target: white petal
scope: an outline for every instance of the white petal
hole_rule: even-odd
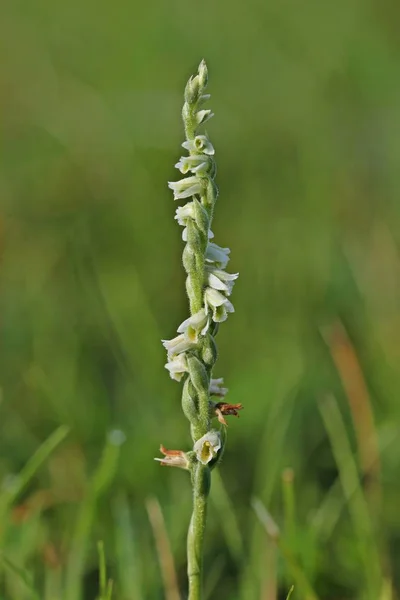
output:
[[[225,291],[227,295],[231,294],[235,281],[239,275],[238,273],[234,274],[229,274],[222,270],[212,268],[211,266],[206,267],[208,274],[208,281],[211,287],[216,289]]]
[[[171,190],[176,191],[181,191],[186,189],[194,184],[198,181],[196,177],[188,177],[180,180],[176,182],[168,182],[168,186]]]
[[[208,273],[208,282],[210,286],[214,289],[229,292],[229,290],[228,286],[212,273]]]
[[[202,309],[181,323],[177,330],[179,333],[183,333],[189,326],[196,327],[200,329],[204,324],[206,317],[205,311],[202,307]]]
[[[171,378],[179,382],[188,370],[185,354],[179,354],[166,364],[165,367],[170,373]]]
[[[195,148],[194,140],[188,140],[182,143],[182,147],[189,151],[194,150]]]
[[[164,347],[168,352],[168,356],[172,358],[174,356],[186,351],[194,345],[188,341],[183,334],[177,336],[171,340],[162,340]]]
[[[208,162],[205,162],[201,163],[195,167],[191,168],[191,170],[193,173],[200,174],[206,174],[208,171],[209,167],[209,163]]]
[[[178,333],[184,334],[185,338],[189,340],[192,344],[197,344],[199,332],[203,334],[203,330],[208,326],[208,317],[203,307],[202,309],[184,321],[178,328]]]
[[[198,184],[195,184],[191,187],[186,189],[181,192],[174,192],[174,199],[176,200],[183,199],[199,194],[201,191],[201,187],[200,183],[196,183]]]
[[[201,333],[203,336],[206,335],[207,332],[209,328],[210,322],[210,320],[207,315],[207,320],[205,325],[201,331]]]
[[[233,304],[227,299],[225,304],[224,306],[227,312],[229,313],[233,313],[235,312]]]
[[[190,218],[194,219],[195,216],[194,211],[194,206],[193,202],[189,202],[184,205],[180,207],[178,207],[175,213],[175,217],[174,217],[178,222],[180,225],[185,226],[186,224],[187,219]]]
[[[196,121],[198,125],[206,123],[207,121],[211,119],[214,115],[210,109],[206,109],[208,110],[201,110],[197,112],[196,117]]]
[[[194,173],[204,172],[208,172],[210,165],[210,161],[206,155],[202,154],[192,155],[180,158],[179,162],[175,164],[175,167],[185,174],[190,170]]]
[[[221,305],[223,306],[213,308],[213,316],[212,318],[214,322],[221,323],[227,320],[228,317],[226,309],[224,305]]]
[[[210,263],[214,263],[218,268],[224,269],[229,261],[230,248],[223,248],[212,242],[210,242],[207,247],[206,252],[206,261]]]
[[[201,191],[201,185],[198,177],[192,176],[180,180],[176,182],[168,182],[168,187],[173,191],[174,195],[174,199],[183,199],[190,196],[197,194]]]
[[[211,379],[210,384],[209,391],[210,395],[215,395],[221,397],[225,397],[228,391],[228,389],[224,387],[222,387],[224,382],[223,378],[218,378],[220,379]]]
[[[215,151],[213,146],[209,139],[204,135],[198,135],[192,140],[186,141],[181,144],[186,150],[190,151],[194,151],[201,152],[204,154],[211,156],[215,154]]]
[[[228,302],[227,298],[222,294],[218,291],[212,288],[208,287],[205,292],[205,297],[206,301],[209,305],[213,307],[217,307]]]
[[[179,162],[174,165],[175,167],[175,168],[179,169],[182,174],[184,174],[188,173],[189,169],[189,166],[181,158]]]
[[[232,281],[236,280],[239,276],[239,273],[231,274],[230,274],[223,270],[219,269],[215,269],[212,267],[207,267],[207,270],[212,273],[216,276],[223,281]]]

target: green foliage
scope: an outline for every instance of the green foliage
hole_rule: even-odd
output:
[[[218,183],[222,196],[212,228],[220,244],[232,248],[232,270],[240,272],[229,326],[220,330],[218,368],[230,389],[228,402],[245,404],[240,419],[230,419],[228,445],[210,498],[209,521],[205,545],[205,594],[209,599],[254,600],[278,590],[284,599],[293,583],[292,600],[304,600],[300,576],[322,600],[369,600],[377,587],[379,600],[394,599],[400,587],[400,536],[399,351],[400,135],[398,4],[373,0],[234,2],[223,1],[203,4],[156,1],[152,3],[5,0],[0,7],[1,90],[0,243],[0,482],[6,509],[1,521],[0,600],[32,600],[35,592],[44,600],[93,600],[100,594],[97,543],[103,539],[108,578],[113,581],[113,600],[156,600],[166,595],[145,503],[153,495],[159,499],[183,598],[185,594],[185,540],[192,502],[185,472],[172,468],[167,477],[153,460],[161,441],[168,447],[190,444],[185,416],[179,417],[179,390],[164,370],[165,355],[159,339],[174,336],[174,326],[187,316],[178,225],[171,218],[173,203],[165,182],[174,178],[173,159],[184,134],[179,114],[183,85],[204,56],[212,73],[213,110],[212,137],[218,156]],[[279,527],[284,550],[267,535],[250,503],[256,496]],[[43,443],[59,427],[69,427],[69,434],[35,462]],[[116,427],[126,434],[126,444],[110,448],[104,441]],[[377,438],[378,460],[367,460],[371,433]],[[289,491],[281,475],[290,466],[294,476]],[[374,415],[372,431],[368,423],[368,406]]]

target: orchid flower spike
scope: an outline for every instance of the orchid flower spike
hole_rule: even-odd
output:
[[[183,382],[182,409],[190,424],[190,429],[194,449],[187,452],[159,447],[163,457],[154,459],[165,466],[174,466],[190,471],[194,494],[193,514],[188,536],[189,599],[200,600],[201,556],[205,523],[207,498],[210,485],[211,470],[219,463],[225,446],[226,424],[224,416],[229,415],[237,416],[242,404],[227,404],[224,399],[228,391],[222,378],[217,379],[212,377],[213,368],[218,355],[215,339],[220,323],[224,322],[235,309],[230,299],[239,273],[229,273],[225,270],[230,258],[230,249],[215,243],[212,225],[218,193],[218,188],[215,181],[216,174],[215,149],[207,134],[200,128],[213,117],[213,112],[203,105],[211,98],[206,89],[208,82],[208,71],[206,63],[202,60],[196,74],[189,79],[185,89],[182,113],[185,132],[185,140],[182,145],[187,154],[179,158],[175,165],[179,172],[177,180],[168,183],[174,199],[181,202],[175,212],[175,219],[182,228],[182,238],[184,245],[182,260],[186,275],[186,291],[189,302],[189,313],[178,327],[176,336],[162,342],[167,353],[167,361],[165,367],[174,381]],[[212,420],[215,416],[223,426],[219,431],[212,428]],[[211,400],[212,395],[218,398],[218,403]]]

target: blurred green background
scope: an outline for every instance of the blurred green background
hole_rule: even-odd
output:
[[[293,600],[395,600],[400,589],[400,446],[399,442],[400,344],[400,84],[399,3],[389,0],[273,0],[181,2],[3,0],[0,11],[1,162],[0,171],[0,391],[0,600],[90,600],[99,597],[98,541],[103,541],[114,600],[175,600],[186,597],[185,540],[191,508],[191,487],[184,471],[162,469],[153,460],[160,445],[186,449],[190,443],[188,424],[180,410],[180,386],[168,378],[161,338],[171,338],[187,313],[181,257],[181,229],[173,219],[175,206],[166,182],[177,178],[173,165],[180,156],[183,131],[180,115],[184,85],[203,57],[208,61],[214,118],[206,127],[216,150],[220,196],[213,226],[216,242],[232,249],[230,270],[241,274],[232,297],[236,311],[220,329],[216,376],[225,378],[231,402],[245,404],[240,420],[230,418],[228,445],[221,468],[213,476],[205,554],[205,598],[236,600],[283,600],[294,583]]]

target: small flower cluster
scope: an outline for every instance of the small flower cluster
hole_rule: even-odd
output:
[[[175,166],[184,175],[191,174],[176,182],[168,182],[176,200],[191,198],[186,204],[177,208],[175,218],[183,228],[183,240],[188,243],[190,253],[192,244],[194,247],[192,253],[196,255],[198,241],[189,239],[190,231],[196,228],[203,233],[206,239],[205,251],[197,253],[201,261],[203,279],[201,289],[203,306],[182,323],[177,330],[179,335],[171,340],[162,341],[168,353],[168,362],[166,366],[172,378],[179,382],[187,371],[185,352],[192,350],[198,345],[199,337],[206,334],[212,322],[219,323],[225,321],[229,313],[235,312],[229,297],[238,274],[230,274],[225,271],[229,258],[230,250],[219,246],[210,240],[214,237],[210,228],[213,206],[217,196],[217,190],[214,180],[216,170],[214,158],[214,147],[206,135],[195,135],[193,139],[186,140],[182,145],[190,154],[181,158]],[[201,62],[198,75],[189,80],[185,94],[186,100],[184,113],[190,113],[191,100],[197,99],[192,117],[197,125],[204,123],[214,115],[210,110],[196,110],[211,96],[202,93],[207,83],[207,70],[204,62]]]

